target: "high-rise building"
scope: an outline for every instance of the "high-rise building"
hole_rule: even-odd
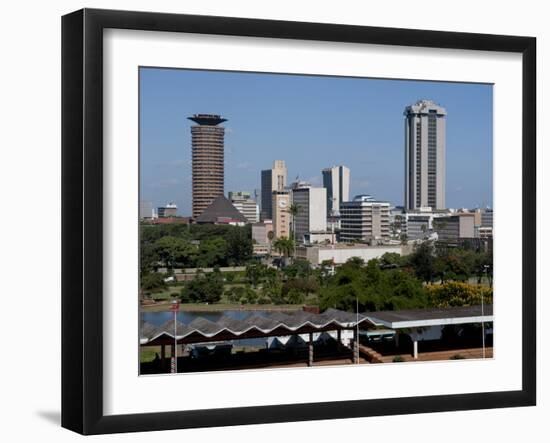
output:
[[[272,194],[275,191],[282,191],[286,188],[287,174],[287,169],[284,160],[275,160],[272,169],[264,170],[261,171],[261,216],[262,220],[271,219],[273,218],[272,205],[273,201]]]
[[[405,108],[405,191],[404,206],[408,210],[424,207],[430,207],[434,209],[445,209],[445,182],[446,110],[442,107],[429,100],[421,100],[416,103]]]
[[[341,225],[340,238],[341,242],[384,240],[390,239],[390,228],[389,224],[390,212],[390,202],[378,201],[371,196],[367,195],[358,195],[351,201],[341,203]]]
[[[173,202],[171,202],[162,207],[158,207],[157,211],[159,219],[160,218],[175,217],[177,214],[177,205]]]
[[[250,223],[255,223],[259,221],[259,210],[258,206],[251,196],[251,192],[245,192],[240,191],[236,192],[229,192],[228,197],[231,202],[235,208],[245,216]]]
[[[350,177],[350,170],[345,166],[333,166],[333,167],[322,169],[323,186],[327,191],[327,214],[330,216],[338,216],[340,211],[340,202],[349,201]]]
[[[207,114],[196,114],[188,118],[197,124],[191,127],[192,143],[192,212],[193,218],[197,218],[217,197],[224,194],[224,138],[225,128],[217,125],[228,120],[219,115]]]
[[[297,213],[294,217],[294,225],[292,228],[294,231],[296,242],[303,243],[305,234],[315,232],[325,232],[327,225],[326,196],[326,188],[321,188],[308,186],[297,188],[292,190],[292,202],[297,208]]]
[[[291,203],[289,191],[280,190],[282,191],[273,191],[272,196],[272,215],[273,213],[272,225],[275,238],[281,238],[283,237],[290,238],[290,215],[289,210]]]

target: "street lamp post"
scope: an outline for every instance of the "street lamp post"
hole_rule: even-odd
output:
[[[481,303],[482,323],[482,355],[485,360],[486,355],[485,352],[485,338],[484,317],[484,302],[483,289],[481,292]],[[487,280],[488,278],[488,265],[484,265],[484,270],[486,277]]]
[[[177,318],[177,314],[179,310],[179,300],[173,299],[171,306],[171,310],[174,314],[174,352],[171,358],[172,362],[171,363],[171,373],[177,373]]]

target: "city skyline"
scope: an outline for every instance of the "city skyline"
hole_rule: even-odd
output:
[[[284,160],[288,169],[288,183],[297,177],[322,187],[322,169],[336,165],[349,166],[351,173],[350,199],[359,194],[369,194],[398,206],[403,205],[404,169],[404,149],[403,109],[421,99],[430,99],[447,109],[447,206],[452,208],[492,206],[492,87],[487,85],[414,81],[323,77],[274,74],[254,74],[141,68],[140,73],[140,186],[141,200],[151,201],[156,208],[171,200],[177,202],[179,215],[191,215],[191,154],[190,123],[185,120],[187,116],[199,113],[221,114],[230,121],[226,124],[225,181],[224,196],[230,191],[259,191],[261,171],[270,168],[275,159]]]

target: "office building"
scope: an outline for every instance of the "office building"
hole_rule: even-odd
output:
[[[445,209],[445,160],[446,138],[446,110],[442,107],[429,100],[421,100],[416,103],[406,107],[404,114],[405,118],[405,193],[404,204],[406,210],[416,209],[422,207],[430,207],[434,209]]]
[[[333,167],[322,169],[323,186],[327,191],[327,212],[328,216],[338,216],[340,209],[340,202],[349,201],[350,177],[350,170],[345,166],[333,166]]]
[[[481,210],[481,226],[484,227],[493,227],[493,209],[487,208]]]
[[[296,242],[301,243],[304,241],[304,234],[312,232],[326,232],[327,222],[326,189],[322,188],[308,186],[306,187],[300,187],[292,190],[292,202],[297,208],[297,213],[294,217],[294,224],[293,228]]]
[[[231,202],[235,208],[245,216],[250,223],[255,223],[259,221],[259,210],[258,206],[251,196],[251,193],[247,192],[240,192],[229,192],[228,197]]]
[[[284,160],[275,160],[271,169],[261,171],[261,216],[262,220],[271,219],[273,218],[272,206],[273,202],[273,191],[284,191],[286,186],[287,178],[287,169]]]
[[[449,216],[441,217],[433,221],[433,229],[438,235],[438,240],[443,241],[455,241],[466,238],[470,239],[476,237],[475,232],[475,213],[458,213]]]
[[[253,253],[256,255],[265,255],[270,253],[272,248],[272,242],[274,238],[270,240],[269,235],[270,232],[273,232],[273,224],[271,220],[266,220],[262,222],[253,223],[251,227],[251,231],[253,243]]]
[[[379,201],[368,195],[358,195],[352,201],[346,202],[342,202],[340,208],[341,223],[340,240],[344,242],[362,241],[369,242],[376,240],[384,241],[389,239],[390,235],[390,226],[389,222],[390,206],[390,202]]]
[[[152,202],[148,201],[140,201],[139,212],[139,218],[142,219],[152,219],[153,217],[153,207]]]
[[[192,212],[193,218],[197,218],[217,197],[224,194],[224,139],[225,129],[218,124],[228,121],[219,115],[207,114],[196,114],[188,118],[197,124],[191,127],[192,143]]]
[[[166,205],[162,207],[158,207],[157,211],[159,219],[160,218],[175,217],[177,214],[177,205],[173,202],[171,202]]]
[[[273,213],[272,225],[275,238],[290,238],[290,221],[291,217],[289,210],[291,203],[291,197],[288,191],[281,190],[281,191],[272,191],[272,215]],[[267,220],[263,221],[267,223]]]

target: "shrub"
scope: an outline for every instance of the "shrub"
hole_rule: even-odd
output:
[[[456,354],[450,357],[451,360],[457,360],[464,359],[466,358],[462,355],[460,354]]]
[[[400,355],[395,356],[392,360],[392,362],[396,363],[403,362],[404,362],[404,358]]]

